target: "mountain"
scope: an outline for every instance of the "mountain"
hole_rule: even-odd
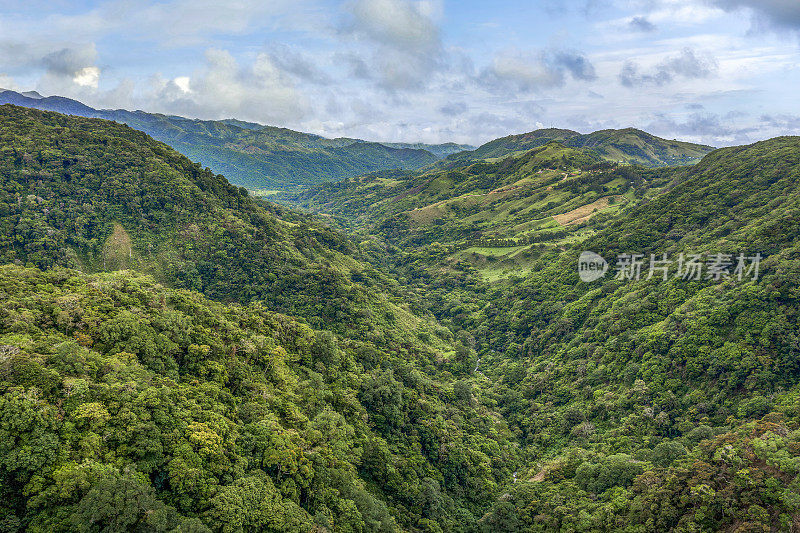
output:
[[[261,305],[231,306],[208,300],[196,292],[164,288],[150,277],[128,271],[89,275],[68,269],[41,270],[5,264],[0,267],[0,317],[0,480],[0,525],[10,531],[226,531],[231,529],[280,532],[331,531],[395,532],[435,526],[449,530],[472,529],[512,472],[517,453],[508,432],[487,407],[432,360],[424,367],[418,353],[401,354],[379,349],[369,342],[340,339]]]
[[[172,286],[195,289],[215,299],[246,303],[255,299],[269,301],[274,309],[304,317],[316,327],[369,335],[379,323],[395,324],[385,330],[402,339],[411,329],[428,327],[398,305],[407,303],[397,295],[388,297],[379,289],[391,287],[391,280],[359,259],[359,251],[350,241],[306,216],[260,201],[145,134],[122,124],[3,105],[0,109],[0,171],[2,191],[0,263],[18,262],[41,268],[64,266],[92,272],[113,268],[128,268],[147,273]]]
[[[631,530],[635,524],[650,530],[773,531],[800,519],[795,487],[800,480],[800,412],[797,401],[800,390],[799,266],[800,248],[800,138],[792,136],[714,152],[681,173],[659,195],[614,219],[589,239],[543,254],[530,276],[487,293],[465,324],[484,348],[481,364],[497,395],[506,398],[504,419],[521,431],[534,460],[506,499],[499,501],[484,521],[494,531],[536,529]],[[608,275],[590,284],[578,280],[578,256],[591,249],[611,262]],[[641,279],[614,279],[620,255],[642,253],[646,262]],[[702,274],[699,279],[676,277],[679,257],[701,254]],[[646,277],[651,256],[672,259],[668,279]],[[743,256],[747,267],[753,267],[758,253],[762,256],[757,277],[752,270],[740,278],[734,270]],[[714,280],[713,264],[721,265],[720,280]]]
[[[672,140],[662,139],[637,129],[632,128],[617,130],[612,129],[583,134],[570,130],[550,128],[518,135],[512,135],[491,141],[472,151],[468,151],[448,156],[448,160],[461,161],[473,159],[488,159],[504,157],[544,145],[556,140],[569,147],[590,149],[607,160],[653,167],[692,164],[714,149],[713,147]]]
[[[356,243],[305,215],[264,202],[139,131],[122,124],[6,105],[0,108],[0,404],[0,525],[7,531],[326,531],[473,530],[518,465],[520,452],[489,398],[484,398],[463,378],[474,363],[475,351],[468,337],[457,337],[425,313],[416,296],[383,271],[368,263]]]
[[[126,124],[164,142],[191,159],[225,175],[233,183],[253,189],[289,189],[299,186],[337,180],[383,169],[414,169],[426,166],[449,154],[471,147],[449,143],[441,145],[386,143],[369,142],[358,139],[331,139],[281,128],[233,120],[205,121],[139,111],[113,110],[97,110],[71,99],[55,96],[44,98],[37,94],[22,94],[11,91],[0,92],[0,104],[10,104],[92,118],[101,118]]]
[[[445,158],[449,155],[476,148],[470,145],[452,143],[447,143],[434,145],[422,143],[381,143],[391,148],[406,149],[425,150],[432,153],[439,158]]]

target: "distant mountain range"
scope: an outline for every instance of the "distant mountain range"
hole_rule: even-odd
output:
[[[227,177],[232,183],[252,189],[289,189],[352,177],[379,170],[398,169],[417,169],[431,164],[451,154],[475,148],[468,145],[449,143],[439,145],[371,142],[359,139],[343,138],[329,139],[322,136],[232,119],[215,121],[201,120],[139,111],[95,109],[75,100],[58,96],[45,97],[34,91],[22,93],[0,89],[0,104],[7,104],[91,118],[100,118],[126,124],[167,144],[188,157]]]
[[[495,139],[479,147],[452,143],[437,144],[372,142],[353,138],[329,138],[288,129],[232,119],[210,121],[139,111],[96,109],[75,100],[58,96],[45,97],[34,91],[23,93],[0,89],[0,105],[8,104],[78,116],[116,121],[142,131],[227,178],[231,183],[254,190],[296,190],[385,170],[417,170],[440,163],[445,165],[480,160],[495,160],[517,155],[555,141],[567,147],[588,150],[605,160],[654,167],[695,164],[714,147],[660,138],[636,129],[605,130],[584,134],[571,130],[550,128]]]
[[[485,144],[474,150],[462,152],[448,156],[447,160],[462,161],[500,158],[519,153],[557,141],[568,147],[590,149],[606,160],[655,167],[694,164],[714,149],[713,147],[674,140],[663,139],[634,128],[602,130],[587,134],[565,129],[550,128],[496,139]]]

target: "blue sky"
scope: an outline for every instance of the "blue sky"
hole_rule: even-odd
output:
[[[800,0],[549,0],[535,1],[353,0],[342,2],[319,0],[188,0],[38,1],[4,0],[0,18],[0,87],[73,97],[95,107],[137,109],[211,119],[232,117],[322,134],[391,141],[462,142],[478,144],[500,136],[551,126],[587,131],[634,126],[661,136],[723,146],[800,132]]]

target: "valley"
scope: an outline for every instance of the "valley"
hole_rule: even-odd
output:
[[[182,531],[550,531],[680,530],[782,527],[798,519],[800,437],[797,227],[800,200],[800,137],[786,137],[712,152],[694,165],[646,167],[609,161],[596,152],[555,141],[490,159],[453,160],[418,170],[386,170],[269,196],[303,211],[266,201],[125,124],[4,105],[0,109],[1,216],[0,319],[0,472],[4,522],[33,531],[71,531],[90,523],[115,530]],[[740,253],[764,256],[758,279],[620,279],[610,275],[588,284],[578,280],[576,262],[583,249],[595,250],[612,263],[619,254]],[[108,499],[122,493],[136,504],[116,510]]]
[[[146,0],[6,1],[0,10],[0,533],[800,533],[800,0],[564,0],[491,2],[442,0],[226,1]]]

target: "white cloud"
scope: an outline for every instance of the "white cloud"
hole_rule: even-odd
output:
[[[0,73],[0,89],[11,90],[16,90],[16,84],[13,79],[13,78],[3,73]]]
[[[348,16],[340,29],[340,35],[354,39],[355,48],[341,55],[350,66],[352,74],[360,79],[371,80],[380,88],[391,93],[409,90],[418,90],[430,84],[431,79],[448,69],[448,58],[441,41],[440,28],[435,20],[442,15],[443,4],[437,1],[381,0],[355,0],[346,6]]]
[[[178,88],[185,93],[191,92],[190,85],[191,87],[191,78],[187,76],[182,76],[180,77],[176,77],[173,81]]]
[[[156,76],[151,81],[151,94],[145,98],[166,112],[202,118],[217,119],[233,117],[248,120],[270,123],[281,123],[298,120],[308,112],[308,103],[286,74],[274,64],[268,54],[260,53],[251,64],[241,65],[229,51],[218,49],[210,49],[205,52],[206,65],[189,77],[179,77],[168,81]]]
[[[531,52],[508,51],[495,55],[490,65],[481,72],[480,83],[493,90],[527,92],[563,86],[568,74],[575,80],[592,80],[596,78],[595,68],[586,56],[579,52],[573,51],[548,49]]]
[[[73,82],[79,86],[97,88],[99,84],[100,70],[98,67],[85,67],[78,70],[73,77]]]
[[[680,54],[666,58],[659,63],[651,70],[643,73],[635,61],[626,61],[619,75],[620,82],[627,87],[638,87],[649,84],[658,85],[664,85],[673,81],[676,77],[692,79],[708,78],[718,70],[718,64],[715,58],[707,55],[700,55],[688,47],[683,49]]]
[[[711,4],[726,11],[749,10],[753,16],[753,21],[756,28],[762,30],[766,28],[781,29],[800,31],[800,3],[796,0],[708,0]]]

